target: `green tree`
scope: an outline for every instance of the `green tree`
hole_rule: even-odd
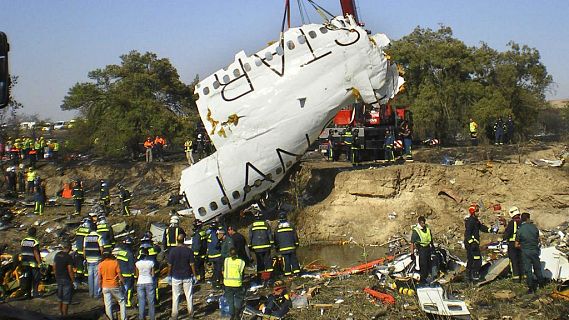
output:
[[[147,52],[143,54],[136,51],[132,51],[120,57],[122,62],[118,65],[109,65],[102,69],[97,69],[87,73],[92,82],[77,83],[70,89],[61,106],[62,110],[78,110],[82,119],[72,131],[76,133],[70,141],[70,148],[83,149],[92,149],[96,154],[109,157],[121,157],[134,154],[140,150],[140,145],[146,136],[164,135],[169,143],[180,144],[192,133],[197,119],[197,109],[193,97],[196,80],[190,86],[182,83],[177,72],[168,59],[164,58],[159,59],[156,54]]]
[[[482,43],[479,47],[469,47],[454,37],[450,27],[442,26],[437,30],[417,27],[412,33],[393,43],[389,53],[395,61],[403,66],[405,71],[406,92],[397,100],[396,104],[411,105],[414,113],[415,131],[420,137],[433,136],[447,140],[467,131],[468,118],[473,117],[482,127],[486,127],[499,116],[505,117],[511,113],[524,134],[545,102],[543,97],[552,80],[541,60],[538,50],[510,42],[507,52],[499,52]]]

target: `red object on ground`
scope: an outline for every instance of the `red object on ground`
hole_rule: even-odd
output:
[[[261,280],[265,281],[270,280],[271,276],[271,272],[262,272],[261,275]]]
[[[391,295],[389,294],[376,291],[370,288],[365,288],[364,291],[374,298],[379,300],[384,304],[391,304],[391,305],[395,304],[395,298]]]
[[[392,256],[386,256],[388,257],[378,259],[365,264],[363,264],[356,266],[344,269],[345,270],[335,272],[323,273],[321,276],[324,278],[334,277],[344,275],[348,275],[360,273],[370,270],[376,266],[393,260],[395,258]]]

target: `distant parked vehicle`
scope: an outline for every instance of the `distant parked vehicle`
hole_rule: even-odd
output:
[[[50,132],[52,129],[53,128],[51,123],[47,122],[43,124],[41,128],[41,131],[46,132]]]
[[[64,121],[57,121],[56,123],[55,121],[54,127],[53,125],[54,130],[59,130],[66,129],[66,127],[67,123]]]
[[[67,124],[67,128],[69,129],[74,127],[76,123],[76,121],[77,120],[74,119],[70,120]]]
[[[20,124],[20,128],[24,130],[30,130],[34,128],[36,124],[36,122],[21,122]]]

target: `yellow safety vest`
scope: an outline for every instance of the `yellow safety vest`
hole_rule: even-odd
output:
[[[517,223],[514,219],[513,224],[513,231],[512,235],[508,240],[508,241],[513,242],[516,240],[517,230],[518,228]]]
[[[419,245],[423,247],[425,247],[429,246],[432,240],[432,237],[430,229],[426,226],[424,227],[425,231],[421,230],[419,227],[415,226],[414,229],[417,233],[419,235],[420,239]]]
[[[28,171],[27,177],[27,181],[29,182],[34,181],[36,176],[36,172],[34,171]]]
[[[225,286],[230,287],[242,287],[242,279],[243,271],[245,266],[245,262],[239,258],[233,258],[229,257],[224,260],[223,282]]]
[[[477,123],[473,121],[474,122],[470,122],[469,127],[471,133],[477,133],[477,129],[478,127]]]

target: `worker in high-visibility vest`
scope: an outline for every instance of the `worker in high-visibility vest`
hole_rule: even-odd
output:
[[[478,124],[471,118],[470,117],[469,124],[469,131],[470,135],[471,143],[473,146],[477,146],[478,144]]]
[[[93,298],[99,298],[101,294],[101,289],[99,281],[98,267],[103,255],[103,246],[100,235],[95,228],[97,228],[95,224],[91,224],[89,234],[84,237],[84,242],[83,246],[84,250],[84,255],[87,265],[89,296]]]
[[[184,148],[187,160],[189,165],[193,165],[194,164],[193,151],[193,140],[191,139],[187,139],[184,144]]]
[[[521,224],[521,214],[518,208],[514,206],[509,209],[509,215],[511,219],[507,225],[504,234],[504,239],[508,244],[508,255],[510,262],[510,266],[512,278],[515,281],[521,282],[524,272],[524,268],[522,260],[521,249],[515,247],[515,242],[517,235],[517,231]]]
[[[431,231],[427,224],[424,216],[420,216],[418,219],[418,223],[412,230],[410,249],[412,260],[415,261],[415,249],[419,258],[420,278],[420,283],[423,284],[427,283],[429,275],[431,274],[432,265],[431,254],[432,254],[433,242]]]
[[[250,240],[249,247],[255,254],[258,278],[261,279],[261,275],[264,271],[269,273],[273,271],[271,253],[271,248],[274,244],[273,235],[269,224],[265,219],[264,221],[261,212],[255,214],[255,219],[249,230],[249,238]]]
[[[132,249],[133,239],[128,235],[124,240],[122,245],[118,245],[113,251],[113,255],[117,258],[121,274],[124,280],[125,293],[126,303],[126,307],[130,307],[134,304],[132,304],[134,292],[135,258]]]
[[[39,295],[38,289],[41,278],[40,270],[41,258],[39,251],[39,242],[36,237],[37,233],[37,229],[35,227],[31,227],[28,231],[28,235],[21,242],[21,252],[20,256],[21,260],[21,264],[24,268],[26,272],[27,270],[31,276],[31,292],[25,292],[30,297],[35,297]]]
[[[27,193],[31,195],[32,194],[33,194],[35,186],[35,180],[37,175],[35,170],[33,167],[29,167],[26,177],[27,185]]]
[[[296,254],[296,250],[299,245],[298,237],[295,228],[291,223],[287,221],[286,212],[281,212],[279,219],[279,223],[274,233],[274,243],[278,253],[284,258],[284,275],[287,276],[300,273],[300,266]]]
[[[185,232],[179,225],[179,216],[173,214],[170,220],[170,225],[165,231],[163,235],[163,245],[166,255],[170,249],[178,245],[178,234],[184,234],[185,236]]]
[[[243,280],[243,274],[245,266],[245,262],[237,256],[237,252],[235,248],[231,248],[229,252],[229,257],[225,258],[223,265],[223,273],[224,295],[229,306],[229,312],[232,319],[237,319],[237,314],[240,309],[243,302],[244,295]]]

